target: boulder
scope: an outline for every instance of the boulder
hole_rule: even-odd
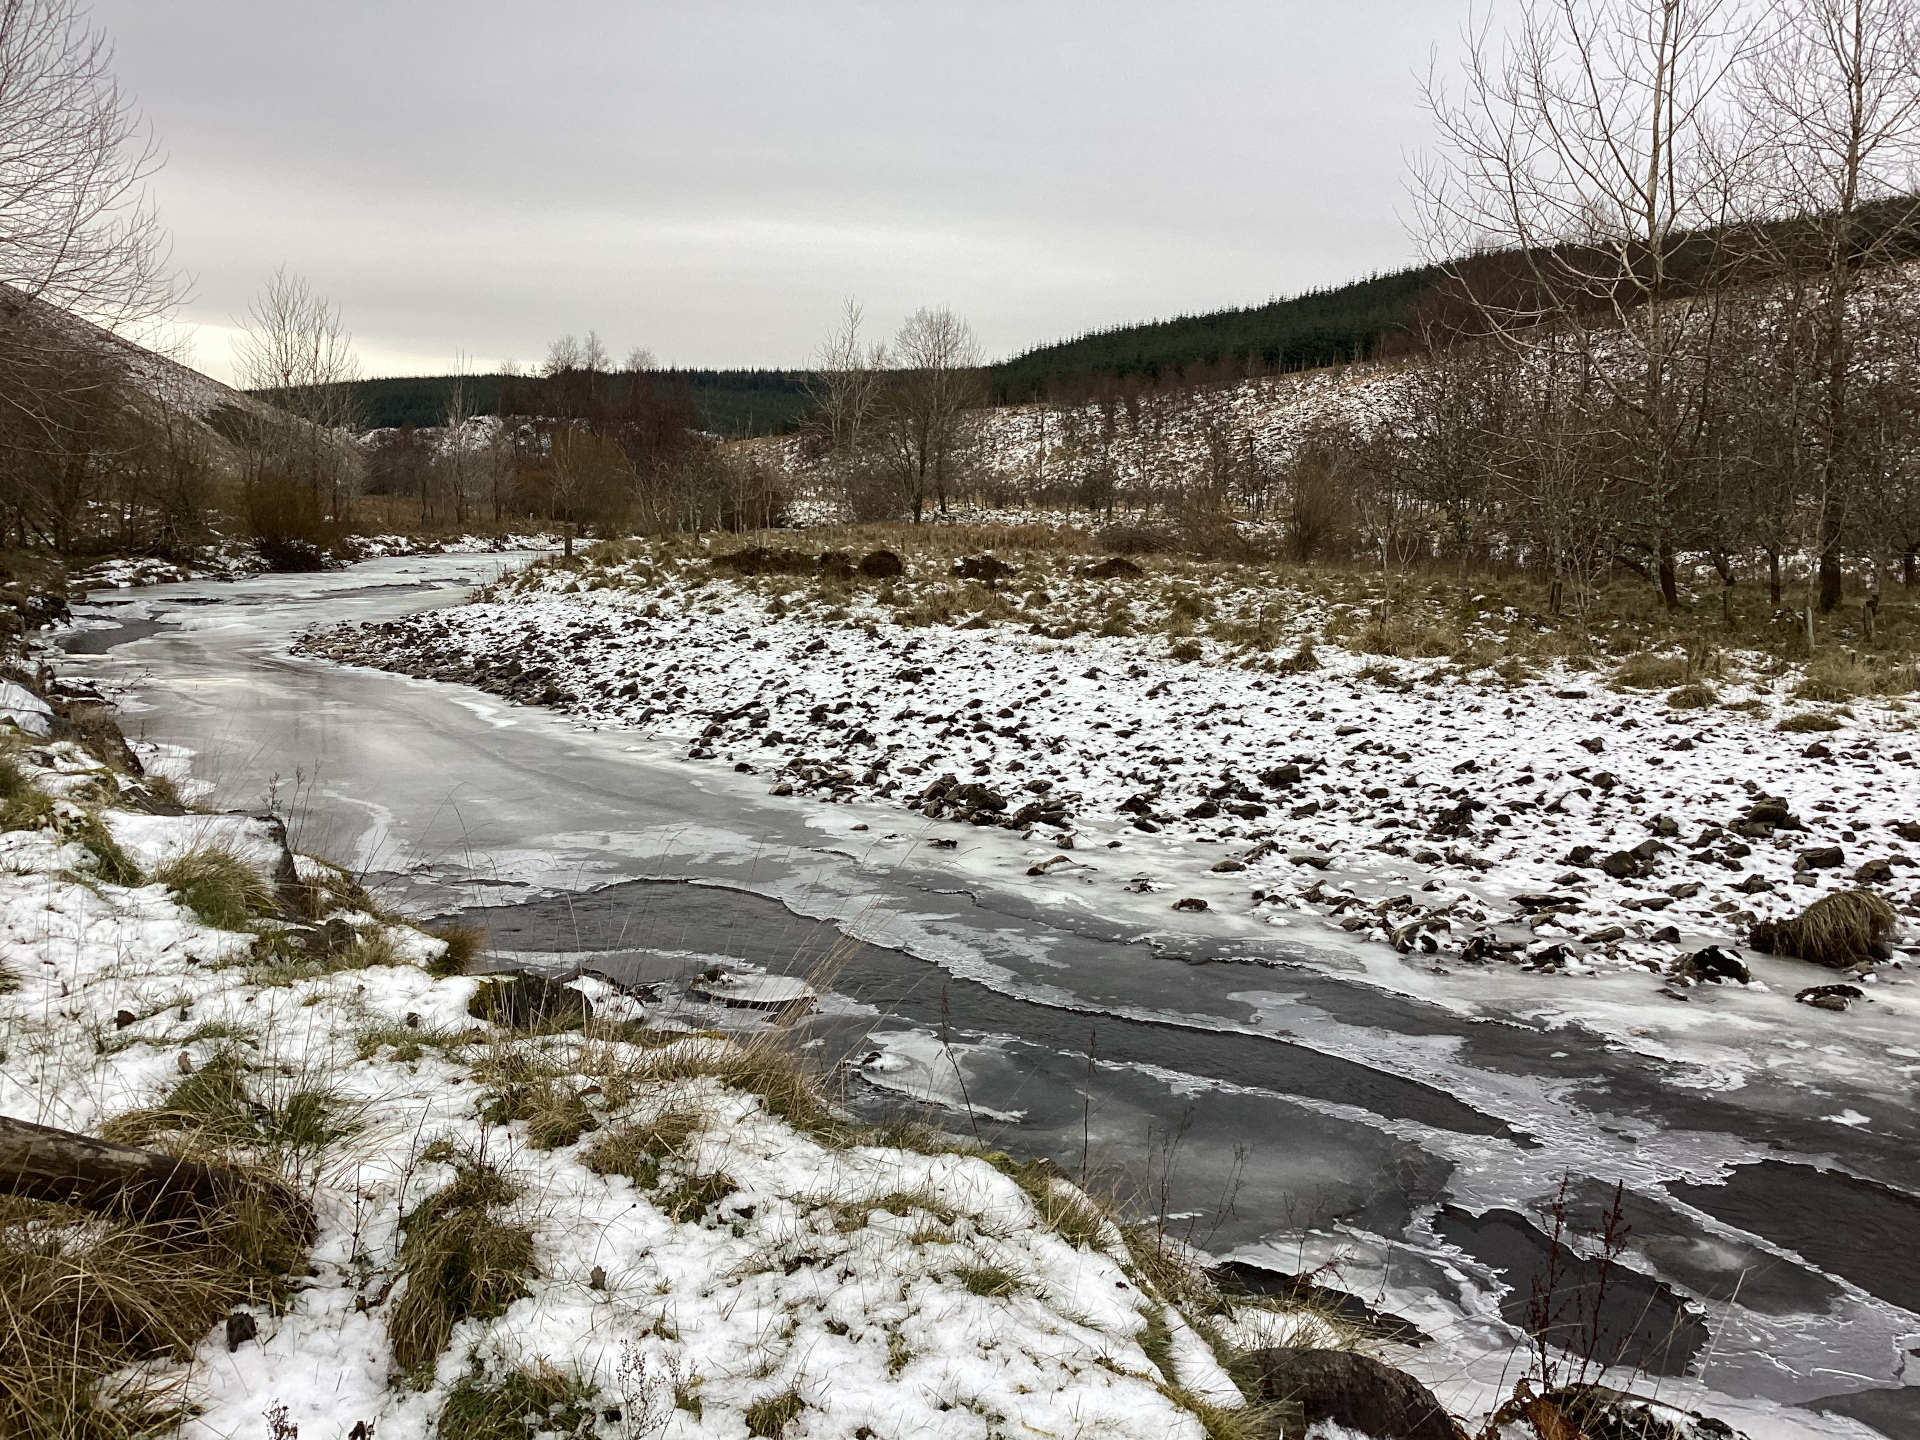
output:
[[[1012,576],[1015,572],[1013,567],[990,554],[959,558],[953,565],[952,574],[957,578],[981,582],[993,588],[1002,579]]]
[[[1461,1431],[1433,1394],[1415,1378],[1370,1356],[1343,1350],[1279,1347],[1252,1351],[1245,1357],[1264,1400],[1296,1411],[1281,1422],[1288,1440],[1301,1440],[1310,1427],[1331,1423],[1376,1440],[1456,1440]]]
[[[591,1016],[591,1006],[585,995],[563,982],[535,973],[489,977],[476,992],[468,1004],[468,1014],[512,1029],[548,1032],[581,1028]]]
[[[897,553],[885,549],[880,549],[869,553],[859,561],[858,573],[864,578],[878,580],[897,578],[905,573],[905,564]]]
[[[817,570],[823,578],[844,583],[852,580],[857,572],[853,557],[845,551],[827,550],[820,555],[816,563]]]
[[[1081,572],[1084,578],[1096,580],[1134,579],[1143,577],[1145,572],[1141,567],[1124,557],[1112,556],[1088,568]]]

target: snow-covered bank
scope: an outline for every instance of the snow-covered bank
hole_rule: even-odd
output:
[[[8,759],[14,799],[0,835],[0,1114],[78,1130],[145,1134],[279,1167],[310,1190],[320,1233],[279,1303],[244,1303],[184,1358],[152,1360],[143,1374],[190,1406],[183,1435],[377,1434],[392,1437],[465,1434],[463,1416],[520,1403],[544,1431],[620,1436],[1064,1433],[1201,1437],[1213,1408],[1243,1403],[1220,1362],[1232,1313],[1202,1314],[1167,1282],[1192,1272],[1149,1258],[1066,1184],[1000,1158],[858,1130],[792,1081],[775,1045],[660,1028],[636,998],[583,981],[562,1008],[593,1012],[586,1030],[540,1022],[479,994],[487,981],[446,972],[446,943],[371,914],[346,877],[281,849],[274,826],[238,818],[158,815],[133,808],[139,789],[70,743],[17,743]],[[416,1366],[394,1326],[422,1308],[421,1232],[438,1217],[466,1211],[525,1248],[524,1260]],[[245,914],[209,918],[223,894],[197,890],[181,863],[216,849],[247,874]],[[63,1212],[7,1213],[6,1244],[89,1244],[89,1228]],[[1307,1318],[1299,1334],[1324,1341],[1325,1325]]]
[[[1133,633],[1168,596],[1131,566],[1027,577],[979,594],[976,612],[907,617],[883,587],[844,586],[820,601],[758,592],[703,562],[653,553],[536,569],[469,605],[309,638],[310,653],[488,689],[684,745],[687,758],[762,776],[775,792],[829,801],[879,797],[926,815],[1012,829],[1028,836],[1030,870],[1084,906],[1103,892],[1158,893],[1172,907],[1261,922],[1281,935],[1326,924],[1392,944],[1414,966],[1511,965],[1535,972],[1645,971],[1676,1000],[1717,979],[1682,961],[1711,944],[1735,950],[1761,920],[1786,918],[1826,893],[1871,886],[1908,919],[1920,913],[1920,816],[1913,715],[1898,700],[1808,706],[1789,699],[1801,674],[1736,656],[1713,685],[1677,685],[1668,697],[1611,684],[1608,673],[1549,658],[1521,671],[1356,653],[1325,642],[1342,618],[1324,611],[1280,622],[1257,650],[1190,633],[1168,653]],[[1075,604],[1116,619],[1108,635],[1017,622]],[[1795,961],[1806,988],[1836,977]],[[1039,603],[1014,592],[1045,579]]]

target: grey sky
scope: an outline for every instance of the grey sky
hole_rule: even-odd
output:
[[[882,333],[918,304],[948,303],[971,321],[990,356],[1106,324],[1262,299],[1409,261],[1402,168],[1428,132],[1412,79],[1436,46],[1444,63],[1457,53],[1468,0],[1281,0],[1205,3],[624,3],[607,0],[330,0],[95,0],[94,16],[116,38],[121,78],[139,97],[171,158],[156,191],[196,294],[187,311],[201,368],[228,375],[228,324],[275,265],[288,263],[340,304],[369,374],[444,370],[461,349],[480,367],[536,360],[556,333],[597,329],[615,355],[645,344],[666,364],[799,365],[851,294]]]

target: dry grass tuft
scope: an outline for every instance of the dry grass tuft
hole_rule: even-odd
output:
[[[55,813],[52,798],[30,782],[12,755],[0,755],[0,830],[16,830],[42,828],[51,823]]]
[[[1839,969],[1871,959],[1897,933],[1898,917],[1888,900],[1870,891],[1855,889],[1826,896],[1812,903],[1796,918],[1775,922],[1764,922],[1753,931],[1749,942],[1755,949]]]
[[[1800,734],[1833,732],[1842,728],[1841,720],[1832,715],[1815,711],[1803,711],[1787,716],[1780,721],[1778,728],[1782,732]]]
[[[490,1374],[471,1371],[450,1391],[435,1428],[438,1440],[529,1440],[529,1436],[591,1437],[595,1434],[594,1387],[541,1359],[531,1367]]]
[[[1711,686],[1700,682],[1694,682],[1672,689],[1665,698],[1668,708],[1675,710],[1696,710],[1709,708],[1717,703],[1718,696]]]
[[[1679,686],[1691,679],[1691,667],[1685,656],[1662,655],[1643,651],[1627,657],[1615,670],[1610,683],[1617,688],[1655,690]]]
[[[252,919],[277,909],[274,891],[255,869],[229,850],[208,845],[190,851],[159,867],[154,877],[210,927],[235,931],[244,929]]]
[[[775,1038],[757,1039],[745,1046],[716,1042],[689,1043],[639,1056],[627,1073],[631,1083],[641,1083],[708,1077],[730,1087],[757,1096],[766,1110],[818,1143],[837,1146],[853,1143],[864,1133],[826,1101],[815,1078],[780,1043],[776,1032],[769,1032]]]
[[[486,935],[476,926],[454,923],[450,923],[429,929],[427,933],[445,942],[447,948],[443,954],[427,964],[427,971],[438,979],[467,974],[473,962],[485,947]]]
[[[1899,696],[1913,693],[1920,676],[1914,664],[1884,662],[1849,651],[1826,650],[1817,655],[1807,664],[1804,676],[1793,692],[1795,698],[1821,703],[1841,703],[1862,696]]]
[[[107,1218],[63,1206],[0,1197],[0,1435],[24,1440],[131,1440],[171,1429],[185,1413],[180,1396],[141,1371],[140,1362],[159,1359],[184,1360],[234,1306],[278,1300],[284,1275],[304,1256],[303,1238],[290,1228],[285,1208],[265,1200],[268,1188],[201,1215],[192,1227]]]
[[[581,1158],[590,1170],[602,1175],[617,1174],[625,1176],[641,1189],[653,1189],[658,1183],[662,1165],[669,1160],[684,1158],[689,1152],[689,1142],[704,1127],[705,1119],[699,1112],[689,1109],[668,1109],[651,1120],[624,1126],[599,1139]]]
[[[388,1315],[388,1333],[395,1361],[400,1370],[419,1376],[430,1370],[458,1322],[471,1317],[493,1318],[527,1293],[527,1279],[535,1273],[533,1233],[529,1227],[496,1220],[490,1211],[517,1198],[519,1188],[486,1162],[469,1157],[456,1161],[456,1178],[403,1217],[400,1265],[407,1287]]]
[[[509,1084],[491,1094],[483,1104],[480,1118],[493,1125],[519,1121],[526,1123],[528,1143],[537,1150],[551,1150],[576,1143],[584,1133],[597,1128],[598,1124],[577,1086],[559,1078],[543,1077],[528,1084]]]
[[[756,1437],[778,1437],[792,1421],[798,1418],[807,1407],[797,1388],[791,1388],[749,1404],[744,1413],[748,1435]]]

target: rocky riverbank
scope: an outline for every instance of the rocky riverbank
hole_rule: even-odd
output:
[[[1325,922],[1431,967],[1502,966],[1543,974],[1639,969],[1676,1001],[1703,985],[1749,983],[1752,940],[1824,897],[1865,890],[1878,898],[1857,943],[1816,957],[1860,982],[1913,959],[1892,943],[1900,922],[1920,915],[1920,802],[1912,715],[1899,703],[1806,705],[1790,670],[1649,694],[1634,675],[1550,662],[1528,677],[1448,672],[1427,661],[1363,654],[1303,633],[1292,647],[1251,655],[1198,636],[1165,653],[1131,635],[1072,634],[954,614],[944,623],[901,623],[894,557],[838,557],[833,610],[823,616],[740,577],[780,568],[781,552],[758,552],[752,562],[622,556],[576,567],[541,566],[466,606],[305,637],[306,653],[461,684],[637,731],[697,762],[762,776],[773,793],[827,803],[856,797],[890,802],[935,845],[961,845],[970,826],[1012,829],[1030,841],[1030,873],[1054,885],[1162,895],[1168,910],[1225,912],[1286,929]],[[1051,596],[1077,584],[1109,608],[1148,586],[1140,566],[1106,564],[1049,579]],[[985,555],[956,565],[956,578],[978,584],[991,562]],[[1845,993],[1807,996],[1827,1009],[1851,1002]]]

